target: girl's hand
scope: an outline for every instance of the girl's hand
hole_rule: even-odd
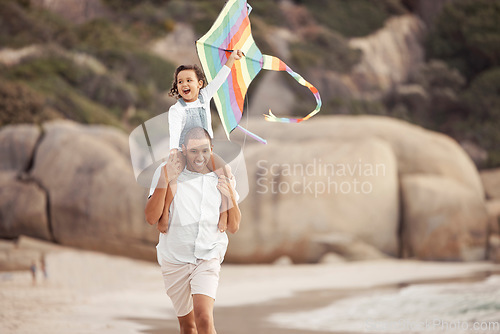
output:
[[[238,49],[239,50],[235,50],[231,53],[230,58],[233,57],[234,60],[239,60],[244,56],[242,51]]]
[[[182,167],[181,162],[177,155],[178,154],[170,154],[167,163],[164,167],[164,172],[167,173],[168,177],[168,182],[170,182],[178,177],[182,171]]]
[[[224,176],[219,176],[219,178],[217,186],[218,190],[220,191],[222,195],[226,196],[227,198],[231,198],[231,193],[229,189],[230,186],[228,182],[229,180]]]
[[[233,50],[227,60],[226,65],[227,67],[231,68],[233,65],[235,60],[241,60],[244,55],[242,51],[238,49],[239,50]]]

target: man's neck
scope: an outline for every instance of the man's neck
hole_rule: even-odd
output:
[[[186,167],[186,170],[190,171],[190,172],[202,174],[207,174],[211,172],[213,172],[205,166],[206,167],[202,170],[204,171],[199,171],[193,170],[188,167]]]

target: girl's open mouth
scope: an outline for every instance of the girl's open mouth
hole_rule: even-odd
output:
[[[184,88],[183,93],[187,95],[188,94],[190,93],[190,89],[185,89]]]

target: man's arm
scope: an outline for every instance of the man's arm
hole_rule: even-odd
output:
[[[165,166],[163,166],[160,178],[158,182],[158,186],[155,189],[153,194],[148,200],[146,204],[145,211],[145,217],[147,222],[151,225],[153,225],[157,223],[161,216],[164,208],[166,195],[167,191],[167,187],[165,176]]]

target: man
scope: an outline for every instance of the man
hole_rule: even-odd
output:
[[[234,233],[238,232],[241,216],[234,188],[225,177],[219,177],[206,166],[212,162],[212,145],[210,135],[202,128],[193,128],[186,134],[182,152],[186,159],[186,167],[177,178],[177,189],[170,210],[169,226],[166,233],[161,233],[157,249],[158,261],[161,267],[167,293],[171,299],[178,317],[181,334],[215,334],[213,311],[216,292],[218,284],[220,267],[227,249],[228,238],[225,232],[218,229],[219,213],[222,196],[226,196],[233,205],[228,211],[227,231]],[[148,201],[145,211],[147,221],[151,224],[155,224],[161,215],[165,201],[167,188],[163,170],[158,186]]]

